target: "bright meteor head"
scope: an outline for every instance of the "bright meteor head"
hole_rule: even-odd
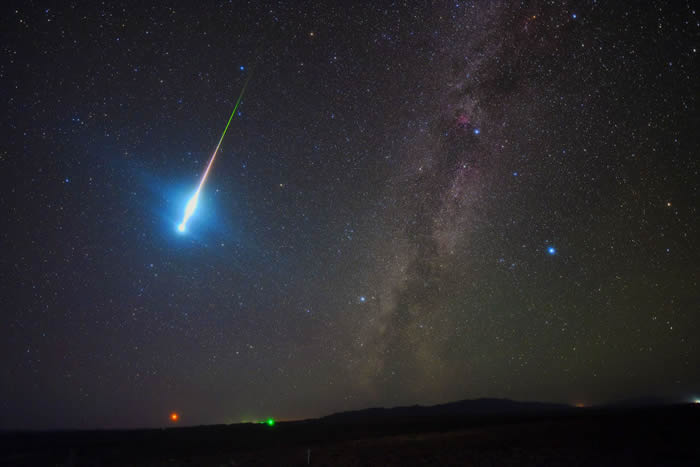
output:
[[[197,206],[199,191],[197,191],[194,196],[190,199],[186,206],[185,211],[184,219],[182,220],[184,225],[187,221],[193,214]]]
[[[179,232],[184,233],[186,228],[186,224],[190,217],[193,215],[197,205],[199,193],[199,189],[195,193],[193,197],[189,200],[186,206],[183,221],[179,224],[177,228]]]

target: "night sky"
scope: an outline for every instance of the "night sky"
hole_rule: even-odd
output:
[[[553,1],[366,2],[170,2],[101,2],[18,3],[2,10],[0,162],[2,224],[0,266],[0,428],[123,428],[168,426],[170,411],[178,411],[182,425],[315,417],[343,410],[494,397],[588,405],[651,395],[687,400],[700,395],[699,142],[699,16],[689,3],[600,1],[574,3]],[[253,74],[184,235],[176,229],[249,74]]]

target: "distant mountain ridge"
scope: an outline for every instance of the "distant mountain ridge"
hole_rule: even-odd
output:
[[[371,408],[352,411],[341,412],[322,417],[318,420],[328,422],[346,422],[370,420],[374,419],[383,420],[394,418],[432,417],[459,416],[518,415],[530,414],[534,415],[539,413],[548,414],[576,410],[572,406],[564,404],[537,402],[524,402],[507,399],[486,398],[465,400],[429,406],[422,406],[418,405],[388,408]]]

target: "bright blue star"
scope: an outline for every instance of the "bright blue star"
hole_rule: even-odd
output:
[[[514,171],[512,175],[517,177],[519,175],[517,171],[515,173]]]
[[[359,299],[361,303],[365,303],[366,301],[366,297],[364,296],[360,296]]]
[[[244,66],[240,66],[240,70],[243,71],[244,70]]]
[[[480,129],[476,128],[472,131],[477,135],[480,134]]]
[[[547,249],[548,254],[550,255],[554,255],[558,252],[557,251],[553,246],[549,246]]]
[[[572,18],[575,19],[577,18],[577,14],[573,13],[575,14],[572,14]]]

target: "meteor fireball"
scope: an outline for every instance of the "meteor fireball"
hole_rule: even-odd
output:
[[[223,141],[224,137],[240,103],[252,74],[252,72],[246,80],[223,132],[216,147],[202,176],[198,186],[193,196],[191,197],[186,206],[182,222],[177,227],[179,232],[184,233],[187,227],[187,223],[196,210],[198,200],[200,193]]]

